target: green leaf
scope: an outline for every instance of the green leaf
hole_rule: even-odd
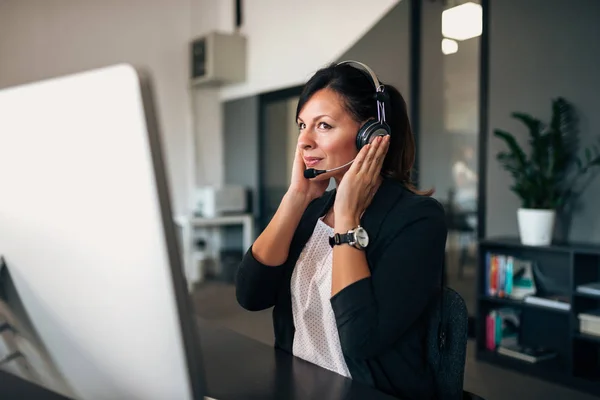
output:
[[[537,139],[540,135],[543,128],[543,124],[540,120],[535,118],[528,114],[516,112],[511,113],[514,118],[522,122],[529,130],[530,136]]]
[[[502,130],[497,129],[494,131],[494,135],[504,140],[506,144],[511,152],[510,155],[518,165],[519,168],[524,168],[527,162],[525,153],[517,142],[513,135],[507,132]]]
[[[589,163],[592,158],[590,149],[588,148],[586,148],[585,151],[585,155],[587,163]]]

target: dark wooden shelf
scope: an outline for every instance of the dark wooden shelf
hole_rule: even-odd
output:
[[[479,297],[479,300],[482,301],[489,303],[506,306],[517,307],[522,307],[525,303],[521,300],[517,300],[509,298],[504,298],[484,295]]]
[[[553,312],[566,315],[570,314],[572,310],[572,306],[571,305],[571,309],[567,310],[543,305],[523,302],[523,307],[526,307],[531,308]]]
[[[600,336],[598,336],[582,333],[580,332],[576,332],[573,334],[574,338],[587,341],[596,343],[600,345]]]
[[[600,371],[596,370],[589,373],[589,375],[577,376],[572,379],[572,384],[568,385],[577,388],[582,391],[593,394],[594,395],[600,397]]]
[[[478,361],[484,362],[498,367],[505,368],[540,379],[547,380],[566,386],[575,388],[600,397],[600,376],[595,375],[596,371],[588,372],[587,375],[577,376],[572,376],[566,372],[566,367],[558,359],[542,361],[538,363],[530,363],[494,352],[487,350],[479,350],[476,357]]]
[[[514,248],[527,249],[535,251],[556,252],[570,253],[573,252],[588,254],[600,255],[600,245],[595,243],[577,242],[570,243],[562,242],[555,242],[548,246],[531,246],[522,244],[518,237],[507,237],[502,236],[483,239],[478,242],[482,245],[489,247],[499,247]]]
[[[600,396],[600,337],[576,332],[577,315],[581,310],[594,308],[600,300],[600,296],[574,291],[577,285],[586,282],[600,281],[600,245],[587,243],[554,243],[549,246],[528,246],[521,243],[518,237],[499,237],[480,240],[479,245],[477,297],[478,304],[477,345],[477,359],[487,363]],[[571,298],[571,308],[567,310],[527,302],[510,298],[490,296],[486,294],[486,285],[488,254],[505,255],[532,261],[540,273],[544,274],[545,281],[560,286],[560,292],[569,294]],[[486,316],[490,310],[503,307],[512,307],[520,311],[521,319],[519,337],[522,342],[555,349],[559,355],[554,359],[531,363],[500,354],[486,349]],[[544,287],[536,282],[538,289]]]
[[[567,369],[565,365],[561,363],[560,359],[554,359],[541,361],[537,363],[531,363],[487,350],[480,350],[477,355],[477,359],[495,365],[515,370],[536,377],[561,381],[565,376],[567,372]]]
[[[579,297],[588,298],[593,299],[600,300],[600,295],[596,295],[587,293],[577,292],[579,291],[574,291],[573,294],[574,296]]]
[[[566,310],[562,309],[533,303],[529,303],[522,300],[517,300],[509,298],[504,298],[492,296],[480,296],[478,300],[485,302],[505,306],[519,308],[527,307],[550,311],[553,312],[565,314],[569,314],[572,310]]]

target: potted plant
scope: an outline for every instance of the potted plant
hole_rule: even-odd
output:
[[[517,216],[520,237],[522,244],[540,246],[549,245],[552,241],[557,213],[561,211],[584,190],[588,182],[580,179],[591,174],[596,167],[600,166],[600,154],[596,145],[591,145],[585,149],[583,158],[578,157],[578,134],[573,106],[561,97],[552,100],[552,110],[550,123],[546,124],[526,113],[514,112],[510,115],[524,124],[528,130],[530,154],[526,154],[513,135],[503,130],[495,129],[493,134],[505,142],[508,150],[497,153],[497,159],[505,170],[509,172],[513,179],[513,185],[509,188],[521,199],[521,206],[518,210]]]

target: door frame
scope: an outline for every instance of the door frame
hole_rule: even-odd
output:
[[[297,97],[302,93],[303,85],[295,86],[264,93],[259,95],[258,108],[259,115],[258,120],[258,199],[257,232],[262,232],[268,224],[266,210],[266,188],[264,187],[266,166],[265,164],[266,148],[268,144],[266,141],[266,111],[268,106],[274,103],[287,100],[291,98]]]

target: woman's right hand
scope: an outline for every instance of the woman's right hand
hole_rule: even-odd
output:
[[[301,151],[296,147],[295,157],[292,169],[291,183],[276,212],[267,226],[253,244],[252,251],[254,258],[261,263],[268,266],[280,266],[287,260],[292,239],[300,221],[307,207],[311,201],[323,195],[329,184],[329,180],[309,180],[304,177],[305,166]]]
[[[329,185],[329,179],[308,179],[304,177],[305,165],[299,146],[296,146],[290,186],[288,190],[288,194],[300,197],[304,197],[307,202],[309,202],[323,195]]]

